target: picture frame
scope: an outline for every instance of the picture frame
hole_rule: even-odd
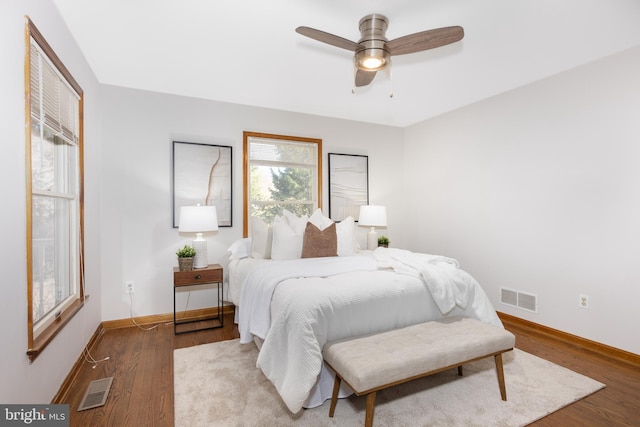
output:
[[[329,217],[334,221],[339,222],[350,216],[358,222],[359,214],[360,205],[367,205],[369,200],[368,177],[368,156],[363,155],[332,153],[328,153],[328,165],[329,175],[328,179],[329,187]]]
[[[211,205],[216,206],[218,227],[232,227],[232,146],[189,142],[173,141],[172,146],[172,168],[173,184],[172,188],[173,202],[173,228],[179,227],[180,206]]]

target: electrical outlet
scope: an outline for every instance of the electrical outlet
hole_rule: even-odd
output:
[[[133,294],[134,292],[134,281],[125,281],[124,284],[124,293],[127,294]]]
[[[579,297],[579,307],[581,308],[588,309],[589,307],[589,296],[584,294],[580,294]]]

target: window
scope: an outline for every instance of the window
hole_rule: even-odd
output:
[[[83,266],[82,230],[83,220],[82,192],[83,184],[83,140],[82,136],[83,92],[32,22],[27,18],[26,30],[28,43],[25,61],[26,111],[27,204],[28,330],[28,356],[32,361],[82,306],[83,302],[82,276]]]
[[[321,207],[321,176],[322,166],[321,162],[322,140],[318,139],[244,132],[244,236],[248,236],[249,217],[258,217],[270,223],[276,215],[282,214],[282,210],[286,209],[298,215],[311,215],[314,210]]]

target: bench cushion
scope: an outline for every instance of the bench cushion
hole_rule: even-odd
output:
[[[334,341],[326,344],[323,350],[324,359],[356,392],[360,393],[383,386],[403,381],[416,376],[514,348],[515,336],[502,328],[469,318],[452,317],[367,336]]]

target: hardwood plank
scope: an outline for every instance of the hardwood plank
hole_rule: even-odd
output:
[[[173,349],[238,338],[237,326],[233,322],[233,313],[225,313],[224,328],[189,333],[175,336],[171,322],[163,322],[155,329],[147,331],[134,327],[106,330],[94,345],[93,356],[96,360],[109,356],[109,361],[99,363],[94,369],[90,363],[83,363],[63,403],[70,404],[70,426],[154,426],[174,426],[173,371]],[[598,426],[630,427],[638,425],[640,418],[640,366],[585,349],[572,342],[565,342],[557,337],[545,335],[518,322],[503,320],[505,327],[516,335],[516,347],[607,384],[606,388],[533,423],[533,427]],[[103,407],[77,412],[77,408],[90,381],[111,376],[115,378],[106,403]]]

